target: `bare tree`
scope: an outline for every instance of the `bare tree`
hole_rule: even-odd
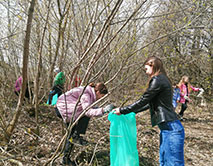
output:
[[[13,118],[9,125],[7,129],[7,141],[9,141],[10,137],[11,136],[16,124],[20,114],[21,110],[21,106],[23,102],[25,92],[26,88],[27,76],[28,60],[29,54],[29,45],[31,30],[31,25],[33,17],[33,15],[35,4],[35,0],[32,0],[30,3],[30,5],[28,13],[29,14],[27,23],[26,28],[26,35],[24,43],[23,61],[22,75],[23,79],[23,83],[21,89],[21,91],[17,107],[13,116]]]
[[[29,2],[21,1],[2,0],[0,3],[2,9],[7,12],[0,17],[1,28],[0,29],[0,54],[1,58],[0,67],[0,83],[1,87],[0,98],[2,102],[0,109],[0,129],[8,141],[16,126],[21,110],[26,110],[26,105],[23,105],[24,90],[21,94],[17,104],[13,89],[15,79],[19,75],[21,70],[24,79],[23,90],[25,89],[27,80],[33,80],[34,95],[34,99],[31,103],[35,109],[36,115],[36,119],[31,121],[36,122],[37,131],[39,131],[39,109],[44,107],[43,103],[47,101],[47,94],[51,88],[53,80],[53,70],[56,65],[65,72],[66,78],[65,92],[73,87],[73,83],[76,76],[80,77],[82,81],[80,85],[85,86],[90,82],[102,81],[106,83],[109,89],[110,93],[101,104],[113,101],[118,105],[122,105],[132,99],[139,96],[146,87],[147,78],[141,68],[145,59],[149,56],[155,55],[162,58],[165,62],[165,66],[172,81],[178,81],[183,74],[191,75],[192,82],[204,88],[210,99],[212,94],[212,84],[213,61],[212,51],[213,47],[212,34],[212,0],[199,0],[195,1],[187,0],[174,1],[170,0],[163,1],[155,0],[137,0],[133,1],[125,0],[112,0],[108,1],[90,0],[60,0],[38,1],[33,0]],[[53,144],[59,147],[50,160],[54,161],[61,152],[59,150],[62,146],[63,141],[67,136],[66,134],[59,144]],[[70,131],[76,122],[72,123],[68,131]],[[27,28],[25,34],[25,27],[27,22]],[[37,139],[42,139],[38,135]],[[44,106],[48,109],[53,108]],[[14,108],[16,112],[12,112]]]

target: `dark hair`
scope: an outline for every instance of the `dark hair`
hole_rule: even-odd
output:
[[[144,65],[148,65],[153,67],[153,72],[152,76],[156,76],[160,74],[164,74],[169,80],[171,85],[171,81],[168,77],[165,69],[164,68],[162,60],[160,58],[153,56],[152,56],[148,58],[147,59],[144,63]]]
[[[167,75],[165,70],[163,66],[163,64],[161,60],[161,59],[158,58],[154,56],[149,57],[145,62],[144,65],[148,65],[153,67],[153,76],[161,74],[163,74]]]
[[[108,92],[107,88],[104,83],[100,83],[102,82],[96,84],[92,82],[92,83],[89,84],[89,86],[94,87],[96,93],[98,91],[102,94],[107,94]]]

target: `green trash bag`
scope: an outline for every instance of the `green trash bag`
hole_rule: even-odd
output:
[[[111,122],[110,129],[110,166],[139,166],[139,160],[137,148],[137,133],[136,124],[135,113],[131,113],[124,115],[117,115],[112,113],[114,112],[110,112],[108,116],[108,120]]]

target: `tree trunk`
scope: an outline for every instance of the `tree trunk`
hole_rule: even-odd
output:
[[[30,7],[28,13],[28,17],[26,29],[26,34],[24,42],[23,60],[23,66],[22,71],[23,83],[21,88],[21,92],[19,98],[18,104],[16,108],[15,112],[13,116],[13,118],[10,123],[7,129],[7,132],[8,138],[5,139],[8,141],[9,141],[10,137],[11,136],[17,122],[21,111],[21,107],[23,102],[23,99],[25,94],[27,78],[28,61],[29,53],[29,47],[30,41],[31,27],[33,16],[34,9],[35,5],[35,0],[32,0],[30,3]]]
[[[37,64],[37,68],[35,80],[35,88],[34,92],[35,98],[35,106],[34,104],[35,110],[36,126],[36,132],[39,136],[39,129],[38,114],[38,104],[39,104],[38,100],[39,84],[39,80],[40,74],[42,63],[42,52],[44,43],[44,39],[47,28],[48,21],[49,17],[50,9],[51,0],[50,0],[48,6],[48,11],[46,19],[46,22],[44,27],[42,36],[41,43],[39,50],[38,60]]]

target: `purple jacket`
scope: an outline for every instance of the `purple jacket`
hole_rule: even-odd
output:
[[[22,82],[22,76],[21,76],[16,80],[15,85],[15,91],[19,92],[21,90]]]
[[[56,105],[65,123],[66,123],[70,122],[74,109],[79,97],[81,94],[84,88],[85,87],[80,86],[72,89],[64,94],[63,94],[58,98],[57,103]],[[82,95],[79,103],[78,104],[75,115],[74,116],[74,120],[78,119],[77,118],[83,111],[85,109],[89,106],[96,101],[96,96],[94,88],[90,87],[92,86],[87,86],[87,87]],[[98,116],[102,116],[103,114],[103,108],[97,108],[95,109],[91,108],[84,114],[89,117]],[[65,102],[65,95],[66,96],[66,104]],[[66,110],[66,105],[67,103],[67,108]]]

